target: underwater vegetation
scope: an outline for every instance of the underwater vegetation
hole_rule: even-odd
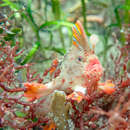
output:
[[[41,130],[39,129],[48,130],[91,130],[95,129],[124,130],[130,129],[130,63],[129,59],[130,45],[130,36],[129,29],[130,21],[129,17],[130,13],[130,2],[127,0],[120,0],[117,2],[114,0],[104,1],[106,0],[91,0],[74,0],[70,1],[62,0],[39,0],[35,1],[31,0],[25,1],[27,0],[2,0],[0,3],[0,129],[31,130]]]

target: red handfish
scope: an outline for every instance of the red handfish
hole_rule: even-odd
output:
[[[83,99],[84,95],[87,94],[87,90],[88,86],[90,88],[96,85],[98,85],[98,83],[102,76],[103,72],[103,68],[98,58],[95,54],[93,48],[90,48],[88,42],[85,32],[81,23],[78,20],[72,29],[73,37],[72,46],[69,51],[64,57],[64,58],[60,67],[60,74],[50,82],[46,84],[32,83],[24,83],[25,87],[26,85],[27,90],[24,95],[26,97],[30,100],[33,99],[38,99],[38,98],[46,96],[50,94],[55,90],[60,90],[66,92],[71,89],[72,91],[71,95],[68,96],[68,98],[70,98],[79,102]],[[114,92],[112,91],[110,92],[109,90],[103,89],[100,84],[99,87],[100,85],[99,89],[103,90],[103,92],[110,93]],[[103,88],[110,88],[105,86],[112,86],[112,83],[106,83],[101,85],[106,87]],[[55,68],[53,68],[52,71],[53,73],[55,70]]]

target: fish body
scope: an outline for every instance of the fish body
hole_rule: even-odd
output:
[[[50,82],[46,84],[32,83],[24,83],[24,85],[27,89],[27,90],[24,95],[26,97],[30,100],[35,98],[37,99],[41,97],[44,97],[50,94],[55,90],[61,90],[68,93],[68,92],[72,94],[67,97],[72,98],[80,102],[80,98],[82,101],[83,96],[80,95],[86,95],[87,93],[87,88],[92,88],[92,87],[97,85],[99,80],[101,79],[103,72],[103,68],[98,58],[95,54],[93,49],[90,48],[88,42],[85,32],[81,23],[79,22],[81,21],[77,21],[75,25],[72,29],[73,37],[72,46],[69,51],[64,57],[63,62],[62,62],[60,67],[60,71],[59,75]],[[51,73],[54,72],[55,68],[53,68]]]

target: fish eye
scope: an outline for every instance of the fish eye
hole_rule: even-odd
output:
[[[82,61],[82,57],[79,56],[78,59],[78,61]]]

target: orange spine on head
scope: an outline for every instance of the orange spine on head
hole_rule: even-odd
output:
[[[85,32],[81,23],[80,24],[80,20],[79,22],[78,20],[72,29],[73,37],[73,42],[72,42],[74,46],[79,47],[77,48],[82,48],[88,51],[90,51],[90,47],[89,47]]]

